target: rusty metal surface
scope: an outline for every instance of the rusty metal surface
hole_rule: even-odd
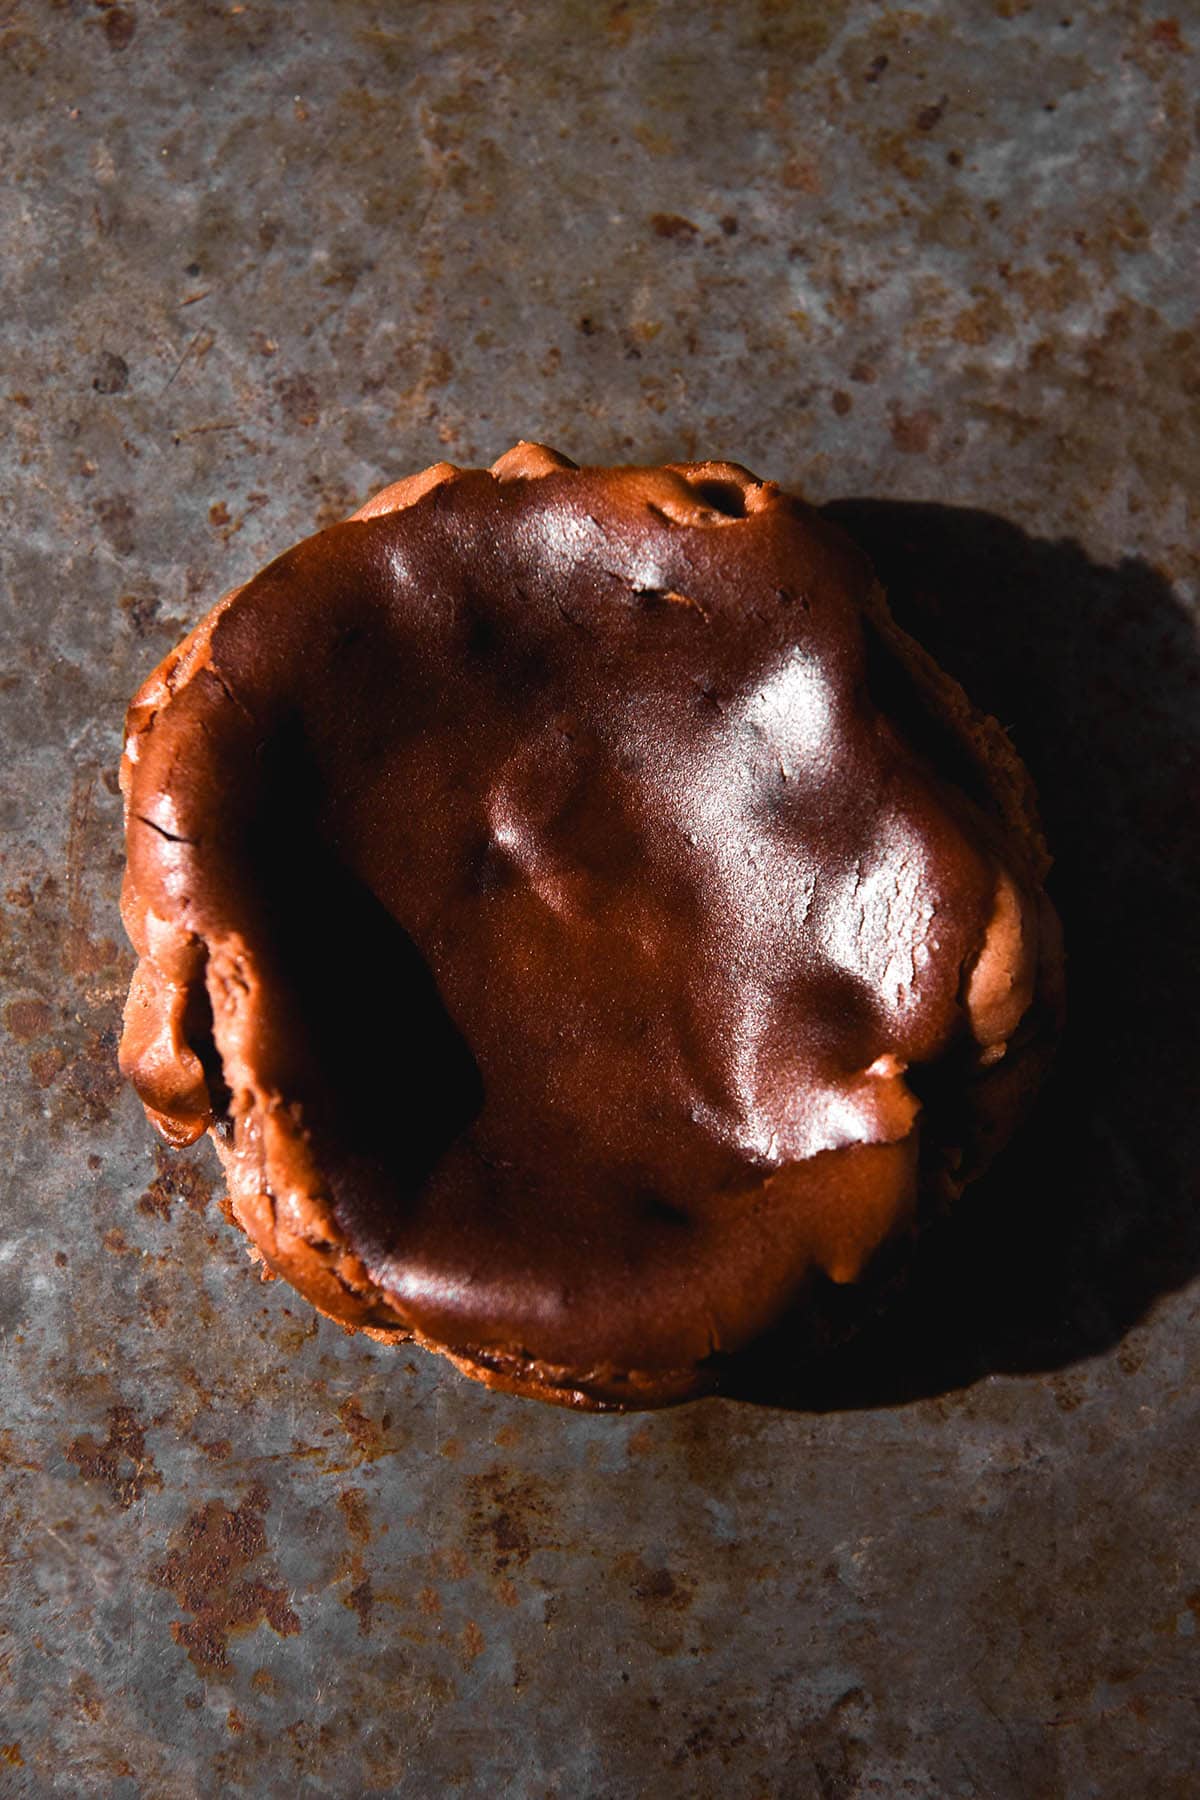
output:
[[[209,4],[9,0],[0,9],[0,154],[4,249],[2,1058],[0,1792],[162,1797],[460,1793],[544,1796],[1191,1796],[1198,1734],[1196,1055],[1196,564],[1200,350],[1195,333],[1198,21],[1147,3],[694,4]],[[584,461],[731,455],[822,500],[856,494],[892,504],[850,508],[907,610],[1013,727],[1043,786],[1074,957],[1075,1034],[1043,1121],[946,1237],[900,1310],[829,1385],[621,1420],[571,1417],[470,1386],[436,1361],[355,1341],[255,1275],[220,1211],[213,1156],[158,1152],[113,1063],[128,953],[119,932],[118,728],[132,687],[218,593],[388,479],[441,457],[489,460],[520,435],[544,438]]]

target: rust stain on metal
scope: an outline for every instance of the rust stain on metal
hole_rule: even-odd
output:
[[[695,1595],[691,1584],[677,1577],[664,1567],[650,1567],[638,1557],[629,1558],[631,1565],[631,1586],[634,1597],[645,1606],[684,1613],[692,1606]]]
[[[53,1016],[48,1004],[38,999],[18,999],[9,1002],[4,1009],[4,1026],[9,1034],[21,1041],[26,1041],[44,1034],[49,1030]]]
[[[922,107],[916,114],[915,123],[917,130],[926,133],[934,130],[945,115],[948,104],[948,96],[942,96],[940,100]]]
[[[62,1074],[64,1092],[74,1104],[74,1112],[89,1126],[105,1124],[111,1119],[114,1104],[124,1088],[116,1060],[118,1033],[113,1025],[85,1028],[73,1056],[59,1045],[30,1057],[30,1070],[40,1086],[48,1086]]]
[[[545,1485],[535,1477],[507,1468],[496,1468],[467,1480],[467,1538],[477,1554],[488,1559],[497,1577],[524,1567],[535,1550],[548,1540],[547,1523],[554,1513]]]
[[[687,244],[692,243],[698,235],[698,227],[690,220],[677,214],[665,213],[656,213],[651,216],[650,222],[653,232],[659,237]]]
[[[939,414],[931,408],[920,407],[907,414],[897,407],[892,412],[890,428],[892,439],[898,450],[907,455],[924,455],[929,449],[940,422]]]
[[[1178,20],[1172,17],[1155,20],[1150,27],[1150,39],[1152,43],[1174,53],[1186,53],[1189,47],[1183,37]]]
[[[102,16],[102,21],[105,37],[110,48],[117,52],[126,50],[134,38],[137,27],[136,16],[132,10],[116,5],[106,7]]]
[[[372,1576],[366,1564],[364,1549],[370,1543],[372,1535],[365,1494],[361,1488],[346,1488],[338,1494],[338,1504],[354,1547],[350,1554],[343,1578],[350,1583],[342,1604],[357,1614],[360,1634],[366,1636],[371,1634],[374,1613],[375,1599]]]
[[[156,1172],[155,1178],[136,1203],[143,1214],[165,1220],[169,1219],[173,1201],[181,1201],[192,1213],[203,1214],[212,1200],[214,1188],[213,1178],[198,1157],[170,1151],[160,1144],[155,1144],[153,1150]]]
[[[343,1599],[343,1604],[358,1616],[360,1635],[367,1636],[371,1635],[375,1603],[372,1577],[362,1564],[361,1556],[353,1559],[351,1572],[352,1584]]]
[[[13,1468],[37,1471],[44,1467],[44,1463],[19,1443],[14,1432],[8,1428],[2,1428],[0,1432],[0,1468]]]
[[[231,1509],[223,1499],[211,1499],[192,1514],[175,1539],[170,1555],[150,1573],[153,1585],[171,1592],[192,1619],[172,1622],[172,1636],[185,1650],[198,1673],[208,1676],[227,1673],[232,1668],[228,1639],[265,1623],[280,1636],[296,1635],[301,1630],[300,1619],[290,1604],[287,1587],[270,1580],[274,1572],[269,1555],[264,1519],[271,1500],[265,1487],[256,1483],[239,1505]]]
[[[339,1405],[337,1416],[343,1428],[351,1440],[358,1460],[364,1462],[373,1462],[386,1453],[387,1449],[385,1438],[386,1424],[370,1419],[363,1410],[357,1397],[350,1396]],[[385,1418],[390,1425],[390,1416],[385,1414]]]
[[[108,1433],[102,1444],[89,1434],[72,1439],[65,1453],[67,1461],[76,1467],[86,1480],[100,1482],[123,1510],[131,1507],[148,1489],[162,1487],[162,1478],[146,1449],[144,1429],[132,1407],[116,1404],[108,1409]]]
[[[367,1511],[365,1494],[361,1488],[349,1488],[341,1491],[338,1497],[338,1504],[344,1516],[348,1533],[355,1542],[365,1545],[371,1541],[371,1529]]]

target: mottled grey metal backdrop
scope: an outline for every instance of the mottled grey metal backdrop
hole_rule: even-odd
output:
[[[1148,0],[774,3],[437,4],[8,0],[0,8],[3,253],[3,1108],[0,1785],[4,1793],[162,1797],[358,1795],[933,1797],[1192,1796],[1197,1790],[1197,1169],[1196,740],[1197,330],[1199,15]],[[1075,1029],[1042,1121],[938,1244],[908,1301],[835,1377],[625,1420],[573,1417],[472,1387],[438,1362],[352,1339],[255,1275],[220,1210],[214,1157],[158,1151],[113,1062],[128,956],[118,924],[120,714],[133,686],[219,593],[389,479],[440,458],[487,461],[524,435],[589,461],[729,456],[844,508],[894,584],[898,604],[1013,728],[1043,787],[1071,946]]]

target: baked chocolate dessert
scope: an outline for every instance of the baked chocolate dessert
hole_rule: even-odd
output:
[[[490,1385],[586,1408],[659,1405],[711,1387],[724,1360],[796,1309],[818,1313],[831,1284],[858,1283],[991,1158],[1036,1082],[1056,1028],[1060,958],[1031,786],[1008,740],[891,620],[867,562],[842,533],[796,499],[730,463],[583,470],[546,448],[521,443],[486,472],[441,464],[385,490],[350,520],[304,541],[218,605],[152,676],[131,705],[122,774],[127,810],[126,925],[138,954],[120,1057],[156,1128],[177,1146],[211,1132],[226,1171],[234,1214],[269,1266],[332,1317],[387,1341],[417,1340]]]

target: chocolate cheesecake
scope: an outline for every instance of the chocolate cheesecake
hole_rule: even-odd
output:
[[[441,464],[385,490],[351,519],[302,542],[221,602],[150,678],[131,704],[123,765],[128,861],[122,913],[139,958],[126,1009],[121,1065],[168,1143],[212,1135],[227,1175],[233,1213],[267,1264],[328,1315],[383,1340],[421,1342],[490,1385],[586,1408],[658,1405],[711,1388],[729,1357],[836,1286],[860,1282],[986,1164],[1014,1125],[1045,1064],[1060,1009],[1060,953],[1032,787],[1007,737],[893,622],[865,557],[813,509],[733,463],[583,469],[543,447],[520,443],[488,471]]]

